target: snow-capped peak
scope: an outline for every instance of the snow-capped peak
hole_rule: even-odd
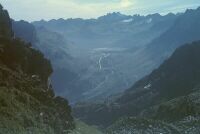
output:
[[[127,23],[132,22],[134,20],[132,18],[128,19],[122,20],[122,22]]]

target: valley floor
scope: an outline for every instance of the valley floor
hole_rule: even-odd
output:
[[[79,120],[77,120],[75,121],[76,125],[76,129],[74,130],[72,130],[74,131],[69,134],[104,134],[99,130],[98,129],[98,128],[94,126],[90,126]]]

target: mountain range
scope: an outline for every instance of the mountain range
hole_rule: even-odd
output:
[[[136,15],[130,16],[124,15],[118,12],[108,14],[95,19],[62,19],[46,21],[44,20],[33,22],[27,29],[33,29],[29,31],[23,31],[22,33],[28,33],[25,35],[30,35],[30,39],[22,36],[17,28],[17,23],[23,25],[24,22],[13,22],[14,28],[16,35],[28,41],[32,41],[35,47],[42,51],[52,62],[54,70],[52,81],[57,94],[70,99],[71,104],[81,101],[85,101],[96,100],[100,101],[111,95],[120,93],[129,88],[138,80],[148,74],[157,67],[167,58],[182,44],[188,43],[200,39],[199,35],[200,29],[198,29],[199,22],[200,8],[195,9],[189,9],[184,13],[174,14],[170,13],[164,16],[159,14],[155,14],[144,16]]]
[[[118,13],[111,13],[96,19],[90,19],[86,20],[82,19],[68,19],[66,20],[62,19],[46,21],[43,20],[31,23],[31,28],[34,24],[37,37],[37,42],[33,44],[47,56],[51,60],[55,71],[52,78],[54,87],[56,89],[56,93],[64,97],[69,98],[70,102],[74,103],[80,101],[87,101],[95,99],[101,101],[110,95],[122,92],[129,87],[135,82],[151,71],[156,67],[157,63],[153,63],[141,52],[146,46],[148,44],[165,32],[172,26],[180,14],[169,14],[162,16],[158,14],[154,14],[146,16],[142,16],[138,15],[128,16]],[[15,35],[23,38],[19,33]],[[141,61],[136,60],[141,57]]]

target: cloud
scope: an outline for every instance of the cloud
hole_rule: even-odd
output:
[[[19,0],[0,0],[1,4],[2,2],[8,10],[13,18],[18,20],[19,19],[32,20],[36,20],[44,18],[44,19],[48,19],[64,17],[64,18],[75,17],[90,18],[95,17],[106,14],[106,13],[111,12],[118,11],[122,11],[131,6],[133,2],[130,0],[109,0],[111,1],[105,0]]]
[[[162,0],[162,2],[159,0],[145,0],[0,0],[0,4],[1,2],[5,8],[8,9],[10,14],[12,18],[17,19],[15,20],[24,19],[30,21],[43,19],[62,18],[78,18],[76,17],[85,18],[94,18],[108,13],[109,12],[121,12],[123,13],[132,15],[137,13],[142,14],[146,14],[158,12],[159,13],[174,11],[174,12],[181,11],[189,6],[198,7],[196,6],[200,5],[200,1],[198,0],[182,1],[184,0]]]
[[[126,8],[132,6],[133,4],[134,3],[130,0],[121,0],[120,4],[122,8]]]

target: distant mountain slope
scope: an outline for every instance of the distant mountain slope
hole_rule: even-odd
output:
[[[131,99],[137,99],[133,97],[131,97],[131,94],[133,94],[139,91],[140,92],[157,92],[160,97],[167,99],[185,95],[191,92],[196,88],[198,88],[200,80],[200,62],[199,58],[200,54],[200,42],[195,42],[189,45],[185,45],[177,49],[176,50],[172,56],[162,64],[161,65],[158,69],[154,70],[151,74],[145,77],[141,80],[136,83],[133,87],[125,92],[125,96],[120,99],[119,101],[127,103]]]
[[[12,23],[12,27],[16,38],[17,37],[20,38],[24,40],[29,43],[35,44],[37,41],[36,33],[36,29],[35,29],[34,25],[31,24],[27,22],[22,20],[20,21],[14,21],[13,19]]]
[[[67,62],[64,60],[58,63],[57,61],[61,61],[59,57],[51,58],[54,67],[57,66],[62,66],[54,76],[60,76],[66,79],[68,78],[63,75],[69,75],[76,74],[72,82],[69,83],[61,80],[66,85],[62,84],[62,89],[63,90],[59,90],[59,94],[63,95],[68,98],[74,103],[78,101],[103,100],[109,95],[121,92],[128,88],[136,81],[151,71],[155,67],[155,63],[152,63],[147,56],[140,53],[142,49],[154,39],[158,37],[172,26],[178,15],[170,14],[163,16],[156,14],[145,16],[136,15],[132,16],[123,15],[119,13],[111,13],[96,19],[69,19],[65,20],[63,19],[44,21],[44,20],[32,23],[36,28],[40,42],[40,50],[44,50],[47,57],[52,54],[50,51],[51,49],[55,53],[63,54],[63,50],[72,57],[71,62]],[[62,36],[62,39],[58,38],[58,39],[51,37],[51,39],[46,37],[52,36],[52,33]],[[60,45],[60,41],[64,41],[61,46],[67,45],[68,49],[63,48],[62,50],[57,46]],[[51,43],[56,45],[49,46],[50,42]],[[61,85],[59,82],[56,82],[56,85]],[[70,72],[66,72],[65,70],[70,70]],[[69,57],[63,56],[67,59]],[[139,57],[140,61],[137,61]],[[58,81],[58,79],[53,80]]]
[[[195,110],[191,112],[189,107],[191,103],[184,99],[178,98],[180,97],[189,95],[190,100],[195,98],[190,94],[194,93],[198,102],[200,83],[200,59],[199,61],[200,53],[200,41],[193,43],[189,45],[185,45],[177,49],[172,56],[161,65],[158,69],[154,70],[151,74],[147,76],[135,83],[133,87],[125,91],[124,94],[109,102],[103,104],[85,105],[78,105],[74,108],[74,112],[76,116],[83,120],[88,122],[88,123],[100,125],[104,124],[106,126],[110,124],[121,117],[126,116],[137,116],[142,115],[143,118],[146,115],[152,115],[149,117],[155,116],[156,113],[159,114],[158,119],[164,119],[163,116],[168,119],[173,118],[169,116],[172,115],[181,118],[190,115],[194,116],[196,112],[199,113],[197,106],[195,100],[191,102],[195,104]],[[153,111],[149,110],[143,113],[144,109],[151,109],[152,106],[163,104],[167,102],[172,99],[176,99],[179,100],[177,104],[176,101],[170,103],[172,108],[175,107],[176,112],[169,114],[166,113],[162,115],[162,110],[166,112],[168,107],[162,109],[160,108],[161,111],[156,112],[156,110]],[[106,118],[100,118],[104,116]],[[178,116],[178,114],[181,115],[183,116]]]
[[[33,133],[42,134],[46,133],[51,134],[55,134],[68,133],[68,131],[74,129],[74,123],[73,119],[71,115],[71,109],[69,105],[67,100],[55,95],[50,83],[49,78],[53,70],[50,61],[45,58],[43,54],[39,51],[32,48],[31,47],[30,43],[26,43],[21,39],[13,37],[12,25],[7,11],[0,7],[0,25],[1,32],[0,30],[0,133],[7,134],[22,134]]]
[[[161,56],[167,57],[165,56],[170,56],[176,48],[185,43],[189,43],[193,41],[198,40],[200,39],[200,27],[199,29],[200,21],[200,8],[194,9],[196,10],[189,9],[183,14],[181,14],[175,22],[172,27],[165,32],[158,38],[152,41],[147,48],[147,51],[151,52],[154,57],[156,53],[161,53]]]

